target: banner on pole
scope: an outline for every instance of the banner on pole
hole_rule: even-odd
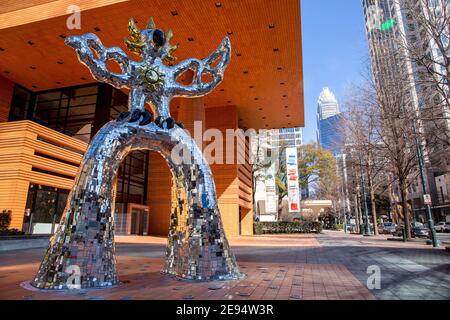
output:
[[[265,213],[270,214],[276,214],[278,211],[278,199],[276,191],[276,185],[274,177],[270,177],[266,179],[265,184],[266,198],[265,209]]]
[[[289,208],[289,212],[291,213],[300,212],[300,193],[298,171],[298,167],[297,148],[286,148],[286,160],[287,180],[288,194]]]

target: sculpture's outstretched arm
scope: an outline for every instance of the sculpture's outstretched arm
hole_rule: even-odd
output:
[[[213,90],[223,79],[224,72],[230,61],[231,53],[231,44],[229,38],[225,37],[219,47],[208,57],[202,60],[194,59],[188,59],[175,66],[171,67],[173,80],[168,89],[173,96],[178,96],[191,97],[202,96]],[[192,83],[186,86],[180,84],[176,82],[176,78],[189,69],[194,70],[194,75]],[[212,78],[211,82],[203,83],[201,75],[209,74]],[[215,66],[211,66],[219,59],[221,60]]]
[[[108,83],[117,88],[120,88],[128,86],[131,78],[131,68],[132,62],[124,51],[117,47],[109,48],[105,48],[97,36],[91,33],[80,36],[70,36],[66,38],[65,43],[76,50],[79,60],[89,68],[94,78],[99,81]],[[109,71],[106,64],[108,60],[115,60],[121,68],[122,73],[114,73]],[[95,51],[98,57],[94,54],[93,50]]]

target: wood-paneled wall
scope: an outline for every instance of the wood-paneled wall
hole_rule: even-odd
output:
[[[24,213],[30,183],[65,189],[71,189],[84,153],[88,144],[60,133],[31,121],[0,122],[0,210],[12,210],[12,217],[11,228],[22,229]]]
[[[234,164],[226,164],[226,154],[231,151],[227,149],[227,137],[226,133],[227,129],[238,130],[238,123],[237,108],[234,106],[224,106],[226,107],[206,108],[206,130],[212,128],[220,130],[223,135],[224,164],[212,164],[211,167],[216,186],[219,205],[226,234],[230,236],[243,235],[253,235],[252,191],[251,168],[247,163],[246,165],[237,164],[237,154],[245,149],[245,158],[248,163],[248,145],[238,148],[239,140],[235,139],[234,144]]]
[[[150,152],[149,161],[148,193],[149,213],[149,235],[166,236],[168,235],[171,210],[171,199],[172,175],[166,162],[162,156],[155,152]]]

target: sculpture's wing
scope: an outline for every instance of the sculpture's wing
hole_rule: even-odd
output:
[[[228,37],[225,37],[219,47],[211,53],[212,54],[203,60],[193,59],[188,59],[175,66],[171,67],[173,73],[171,74],[172,82],[169,86],[168,89],[173,96],[180,96],[191,97],[202,96],[212,91],[223,79],[224,72],[230,61],[231,55],[231,43]],[[178,77],[189,69],[195,72],[192,83],[188,85],[182,85],[175,81]],[[208,82],[202,82],[202,76],[206,74],[211,75],[212,80]]]
[[[80,36],[69,36],[65,39],[65,43],[76,50],[79,60],[89,68],[94,78],[99,81],[108,83],[117,88],[128,87],[131,76],[131,64],[133,63],[122,49],[117,47],[109,48],[105,48],[99,39],[95,34],[90,33]],[[115,73],[108,70],[107,63],[110,60],[114,60],[120,66],[122,73]]]

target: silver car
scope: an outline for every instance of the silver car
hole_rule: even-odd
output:
[[[382,224],[381,229],[382,233],[387,234],[394,234],[396,232],[397,226],[396,224],[390,222],[386,222]]]

